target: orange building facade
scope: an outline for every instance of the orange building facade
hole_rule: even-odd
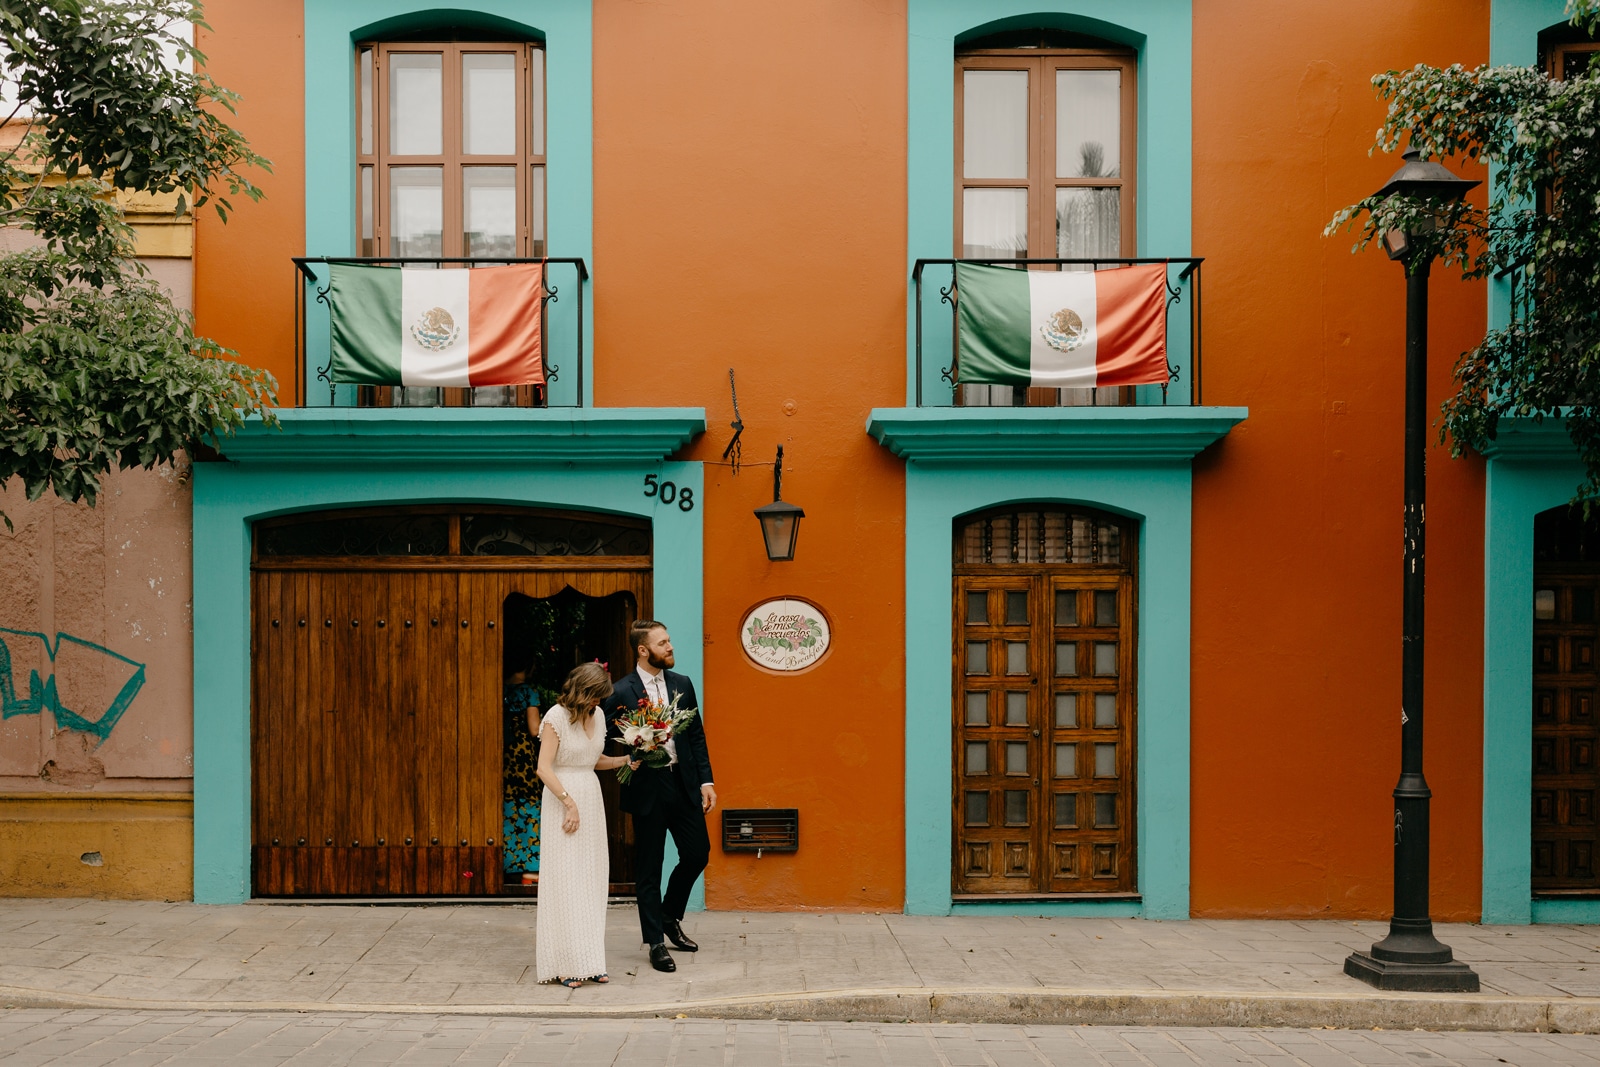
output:
[[[1392,891],[1391,791],[1398,771],[1404,286],[1398,268],[1321,231],[1334,212],[1380,186],[1397,162],[1366,151],[1383,116],[1369,77],[1416,63],[1536,62],[1560,0],[1277,5],[1245,0],[828,2],[480,0],[443,10],[410,0],[211,0],[198,42],[217,81],[242,95],[236,124],[273,166],[262,202],[195,224],[196,327],[280,380],[281,427],[252,427],[193,467],[193,899],[523,893],[537,863],[514,861],[510,738],[499,691],[525,643],[627,669],[615,633],[633,616],[664,620],[700,693],[722,808],[711,816],[712,857],[697,904],[716,909],[1345,918],[1387,915]],[[1581,744],[1581,678],[1537,666],[1535,649],[1584,642],[1582,607],[1536,608],[1549,572],[1533,519],[1570,497],[1577,470],[1557,431],[1513,426],[1488,458],[1430,445],[1427,702],[1434,918],[1510,922],[1597,919],[1571,819],[1556,834],[1528,807],[1546,786],[1536,693],[1556,693],[1564,745]],[[328,382],[325,258],[548,258],[548,385],[538,393],[363,388]],[[1161,387],[1032,389],[969,384],[952,365],[951,261],[1016,257],[1074,270],[1136,258],[1167,263],[1170,382]],[[1435,272],[1429,405],[1450,395],[1452,362],[1503,312],[1504,293]],[[822,620],[827,650],[763,660],[749,624],[788,610]],[[780,446],[783,497],[805,508],[793,561],[771,561],[751,512],[769,501]],[[416,781],[374,803],[334,781]],[[1581,794],[1583,768],[1561,748],[1562,789]],[[505,118],[506,150],[474,152]]]

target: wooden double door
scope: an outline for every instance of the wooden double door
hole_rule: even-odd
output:
[[[496,895],[502,892],[502,748],[505,606],[514,593],[539,601],[572,589],[584,596],[628,605],[613,628],[622,646],[608,655],[614,668],[622,668],[627,624],[651,603],[648,560],[428,560],[258,559],[252,578],[252,767],[254,892],[262,896]],[[613,879],[626,864],[623,816],[608,802],[613,848]]]
[[[953,885],[956,900],[1007,897],[1131,896],[1135,891],[1135,582],[1127,520],[1091,513],[1023,510],[986,515],[958,528],[955,570]]]

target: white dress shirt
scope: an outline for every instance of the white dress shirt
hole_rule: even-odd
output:
[[[670,700],[663,672],[653,671],[641,663],[636,670],[648,698],[666,706]],[[678,760],[675,739],[669,738],[664,746],[669,756],[669,766],[676,766]]]

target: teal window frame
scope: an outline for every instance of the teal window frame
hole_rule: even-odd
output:
[[[550,256],[583,258],[593,270],[592,59],[592,15],[588,0],[467,0],[446,10],[424,0],[306,0],[304,7],[305,43],[305,247],[307,256],[347,256],[356,255],[356,44],[446,24],[474,26],[545,43],[546,111],[546,235]],[[577,346],[575,293],[583,293],[585,323],[593,323],[593,285],[577,286],[575,276],[564,285],[552,267],[552,281],[561,286],[561,300],[549,306],[549,351],[557,363]],[[307,308],[307,348],[304,354],[308,404],[329,404],[328,391],[317,382],[315,369],[328,363],[328,324],[325,307],[311,300]],[[583,381],[582,407],[593,406],[593,328],[584,330],[581,377],[574,366],[551,385],[551,405],[570,406],[577,400],[576,381]],[[340,386],[336,404],[353,404],[354,387]]]

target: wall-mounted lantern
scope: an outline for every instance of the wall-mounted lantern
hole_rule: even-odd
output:
[[[804,516],[803,508],[781,500],[781,480],[783,457],[783,447],[779,444],[774,469],[774,502],[755,509],[755,514],[760,524],[769,561],[793,561],[800,519]]]

